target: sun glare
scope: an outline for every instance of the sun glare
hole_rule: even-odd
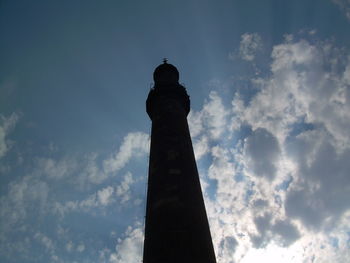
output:
[[[261,262],[278,263],[282,262],[287,263],[297,263],[302,262],[302,254],[298,250],[298,245],[291,246],[287,248],[280,247],[274,244],[270,244],[265,248],[260,249],[256,249],[252,248],[244,257],[241,261],[241,263],[252,263]]]

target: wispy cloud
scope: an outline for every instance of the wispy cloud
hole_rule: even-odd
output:
[[[248,61],[250,61],[249,62],[254,60],[257,53],[261,50],[262,50],[262,40],[259,34],[257,33],[244,33],[241,37],[240,45],[239,47],[238,54],[235,53],[237,52],[232,52],[229,54],[229,58],[233,60],[236,59],[237,56],[243,60]]]
[[[15,125],[18,120],[19,116],[18,114],[14,113],[13,113],[8,117],[6,117],[0,114],[0,158],[1,158],[5,155],[8,150],[9,146],[9,142],[6,139],[7,136],[11,130]]]
[[[350,1],[348,0],[333,0],[331,1],[338,5],[342,12],[344,12],[348,20],[350,20]]]
[[[139,132],[129,133],[124,139],[122,144],[119,149],[120,150],[108,159],[103,162],[104,171],[107,173],[114,173],[118,171],[133,157],[140,156],[140,155],[148,153],[149,149],[149,135]]]

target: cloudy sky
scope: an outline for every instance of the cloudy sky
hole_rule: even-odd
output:
[[[145,207],[145,196],[148,162],[150,121],[145,111],[145,101],[152,82],[153,70],[165,56],[180,70],[180,83],[186,86],[191,99],[191,112],[188,118],[218,263],[285,262],[349,262],[350,251],[350,0],[297,0],[293,1],[261,0],[115,1],[13,1],[1,0],[0,6],[0,262],[85,262],[132,263],[141,262]]]

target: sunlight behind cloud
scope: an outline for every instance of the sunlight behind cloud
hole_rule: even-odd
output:
[[[89,263],[138,262],[142,259],[143,229],[147,185],[150,121],[145,110],[145,103],[152,79],[152,72],[165,55],[180,71],[180,82],[185,84],[191,100],[191,110],[188,120],[217,259],[217,263],[294,262],[341,263],[350,261],[350,229],[350,67],[349,0],[291,1],[144,1],[135,6],[134,1],[111,1],[98,3],[88,0],[82,5],[75,1],[45,1],[26,3],[3,0],[0,9],[0,202],[0,247],[1,263],[84,262]]]
[[[284,263],[300,263],[305,262],[302,255],[302,248],[300,245],[296,245],[286,248],[281,247],[274,244],[270,244],[265,248],[258,249],[252,248],[248,250],[248,251],[242,258],[239,262],[242,263],[253,263],[260,262],[279,263],[283,262]]]

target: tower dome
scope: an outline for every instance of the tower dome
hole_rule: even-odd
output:
[[[164,59],[163,64],[159,65],[155,70],[153,74],[153,78],[156,85],[159,84],[178,84],[179,78],[179,73],[176,67],[171,64],[168,64],[166,59]]]

